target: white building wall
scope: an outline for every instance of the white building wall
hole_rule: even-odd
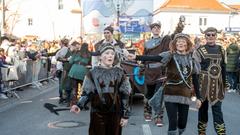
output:
[[[157,20],[161,21],[162,25],[162,32],[164,32],[164,34],[171,33],[175,30],[176,27],[179,20],[179,18],[181,15],[185,16],[186,20],[186,24],[183,32],[189,34],[201,34],[200,29],[201,27],[204,31],[205,28],[212,26],[218,28],[216,29],[220,29],[224,30],[228,25],[229,21],[229,14],[224,14],[200,13],[184,13],[164,12],[160,12],[160,13],[154,16],[154,21],[158,21]],[[207,24],[205,27],[204,25],[202,26],[199,25],[199,19],[200,17],[207,18]]]
[[[37,36],[41,39],[45,39],[50,40],[57,39],[64,36],[75,37],[80,35],[80,14],[75,14],[71,13],[71,10],[77,6],[78,4],[76,0],[63,0],[63,10],[58,10],[58,0],[23,0],[21,1],[19,0],[14,3],[12,3],[11,8],[12,6],[11,11],[14,12],[18,7],[20,16],[19,20],[15,27],[14,26],[13,35],[15,35],[21,37],[27,35],[35,35]],[[28,18],[32,18],[33,22],[33,25],[31,26],[28,25]]]

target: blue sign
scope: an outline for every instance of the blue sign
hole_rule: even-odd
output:
[[[146,32],[149,30],[145,29],[148,27],[145,25],[141,25],[140,26],[139,21],[120,21],[119,24],[120,32],[123,33],[137,33]]]
[[[225,31],[230,32],[240,32],[240,27],[227,27],[226,26]]]

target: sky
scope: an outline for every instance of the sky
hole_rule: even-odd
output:
[[[220,0],[220,1],[228,4],[232,4],[233,2],[233,4],[236,3],[240,3],[240,0]]]

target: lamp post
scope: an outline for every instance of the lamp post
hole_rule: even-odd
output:
[[[117,23],[118,31],[117,35],[118,33],[117,37],[119,41],[120,39],[120,29],[119,31],[120,27],[119,23],[120,15],[120,5],[118,1],[117,6]]]

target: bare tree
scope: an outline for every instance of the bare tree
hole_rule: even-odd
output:
[[[13,0],[8,0],[6,3],[5,0],[2,0],[3,4],[2,2],[2,7],[5,7],[0,9],[3,10],[2,14],[3,12],[2,18],[3,16],[2,20],[3,20],[2,26],[3,24],[3,29],[2,33],[9,35],[12,35],[12,33],[14,29],[14,28],[19,21],[20,17],[19,11],[20,7],[20,4],[18,4],[18,6],[16,10],[12,11],[10,10],[11,6],[15,1]]]

